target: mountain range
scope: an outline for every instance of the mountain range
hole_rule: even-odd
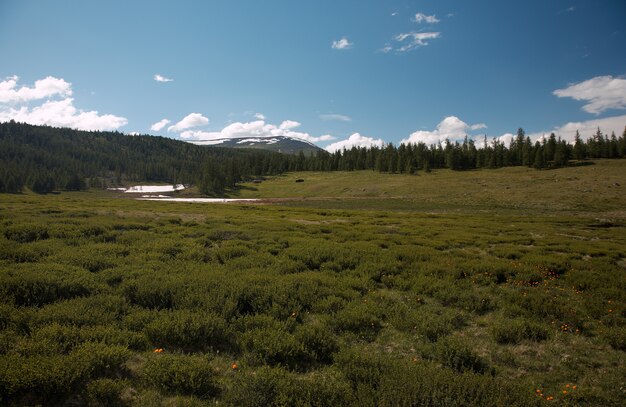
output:
[[[247,137],[192,141],[193,144],[204,146],[255,149],[267,150],[286,154],[299,154],[301,150],[306,156],[315,154],[322,149],[316,145],[300,139],[283,136],[277,136],[273,137]]]

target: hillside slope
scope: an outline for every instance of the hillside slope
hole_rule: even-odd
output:
[[[315,203],[326,207],[349,208],[353,207],[399,209],[440,210],[444,209],[483,210],[500,209],[504,210],[541,212],[546,210],[615,212],[621,217],[626,217],[626,160],[597,160],[590,165],[541,171],[522,167],[512,167],[490,170],[463,171],[439,170],[414,176],[410,175],[380,173],[372,171],[332,172],[295,172],[273,177],[260,184],[244,184],[237,196],[243,198],[290,198],[314,201],[323,199],[327,202]],[[304,181],[296,183],[296,178]]]

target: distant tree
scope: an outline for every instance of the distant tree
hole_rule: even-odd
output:
[[[74,173],[69,179],[65,185],[65,189],[69,191],[78,191],[86,189],[86,184],[83,178],[78,175],[79,174]]]
[[[537,141],[535,144],[535,148],[534,149],[535,153],[534,156],[533,167],[537,169],[541,169],[544,168],[546,163],[544,155],[544,146],[542,145]]]
[[[573,158],[577,160],[581,160],[585,158],[585,147],[578,130],[577,130],[575,135],[573,153]]]

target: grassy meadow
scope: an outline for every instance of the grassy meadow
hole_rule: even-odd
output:
[[[0,194],[0,404],[4,405],[183,406],[222,405],[253,406],[284,405],[321,406],[355,405],[496,406],[564,405],[621,406],[626,398],[626,160],[615,160],[548,171],[520,168],[459,172],[443,170],[411,176],[370,172],[332,173],[293,173],[245,186],[230,196],[266,199],[256,204],[205,204],[138,201],[105,191],[73,192],[54,195]]]

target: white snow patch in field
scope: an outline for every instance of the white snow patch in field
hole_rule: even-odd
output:
[[[132,186],[125,190],[125,193],[151,193],[172,192],[177,191],[185,189],[184,185],[180,184],[175,185],[163,185],[159,186],[151,185],[144,185]]]

